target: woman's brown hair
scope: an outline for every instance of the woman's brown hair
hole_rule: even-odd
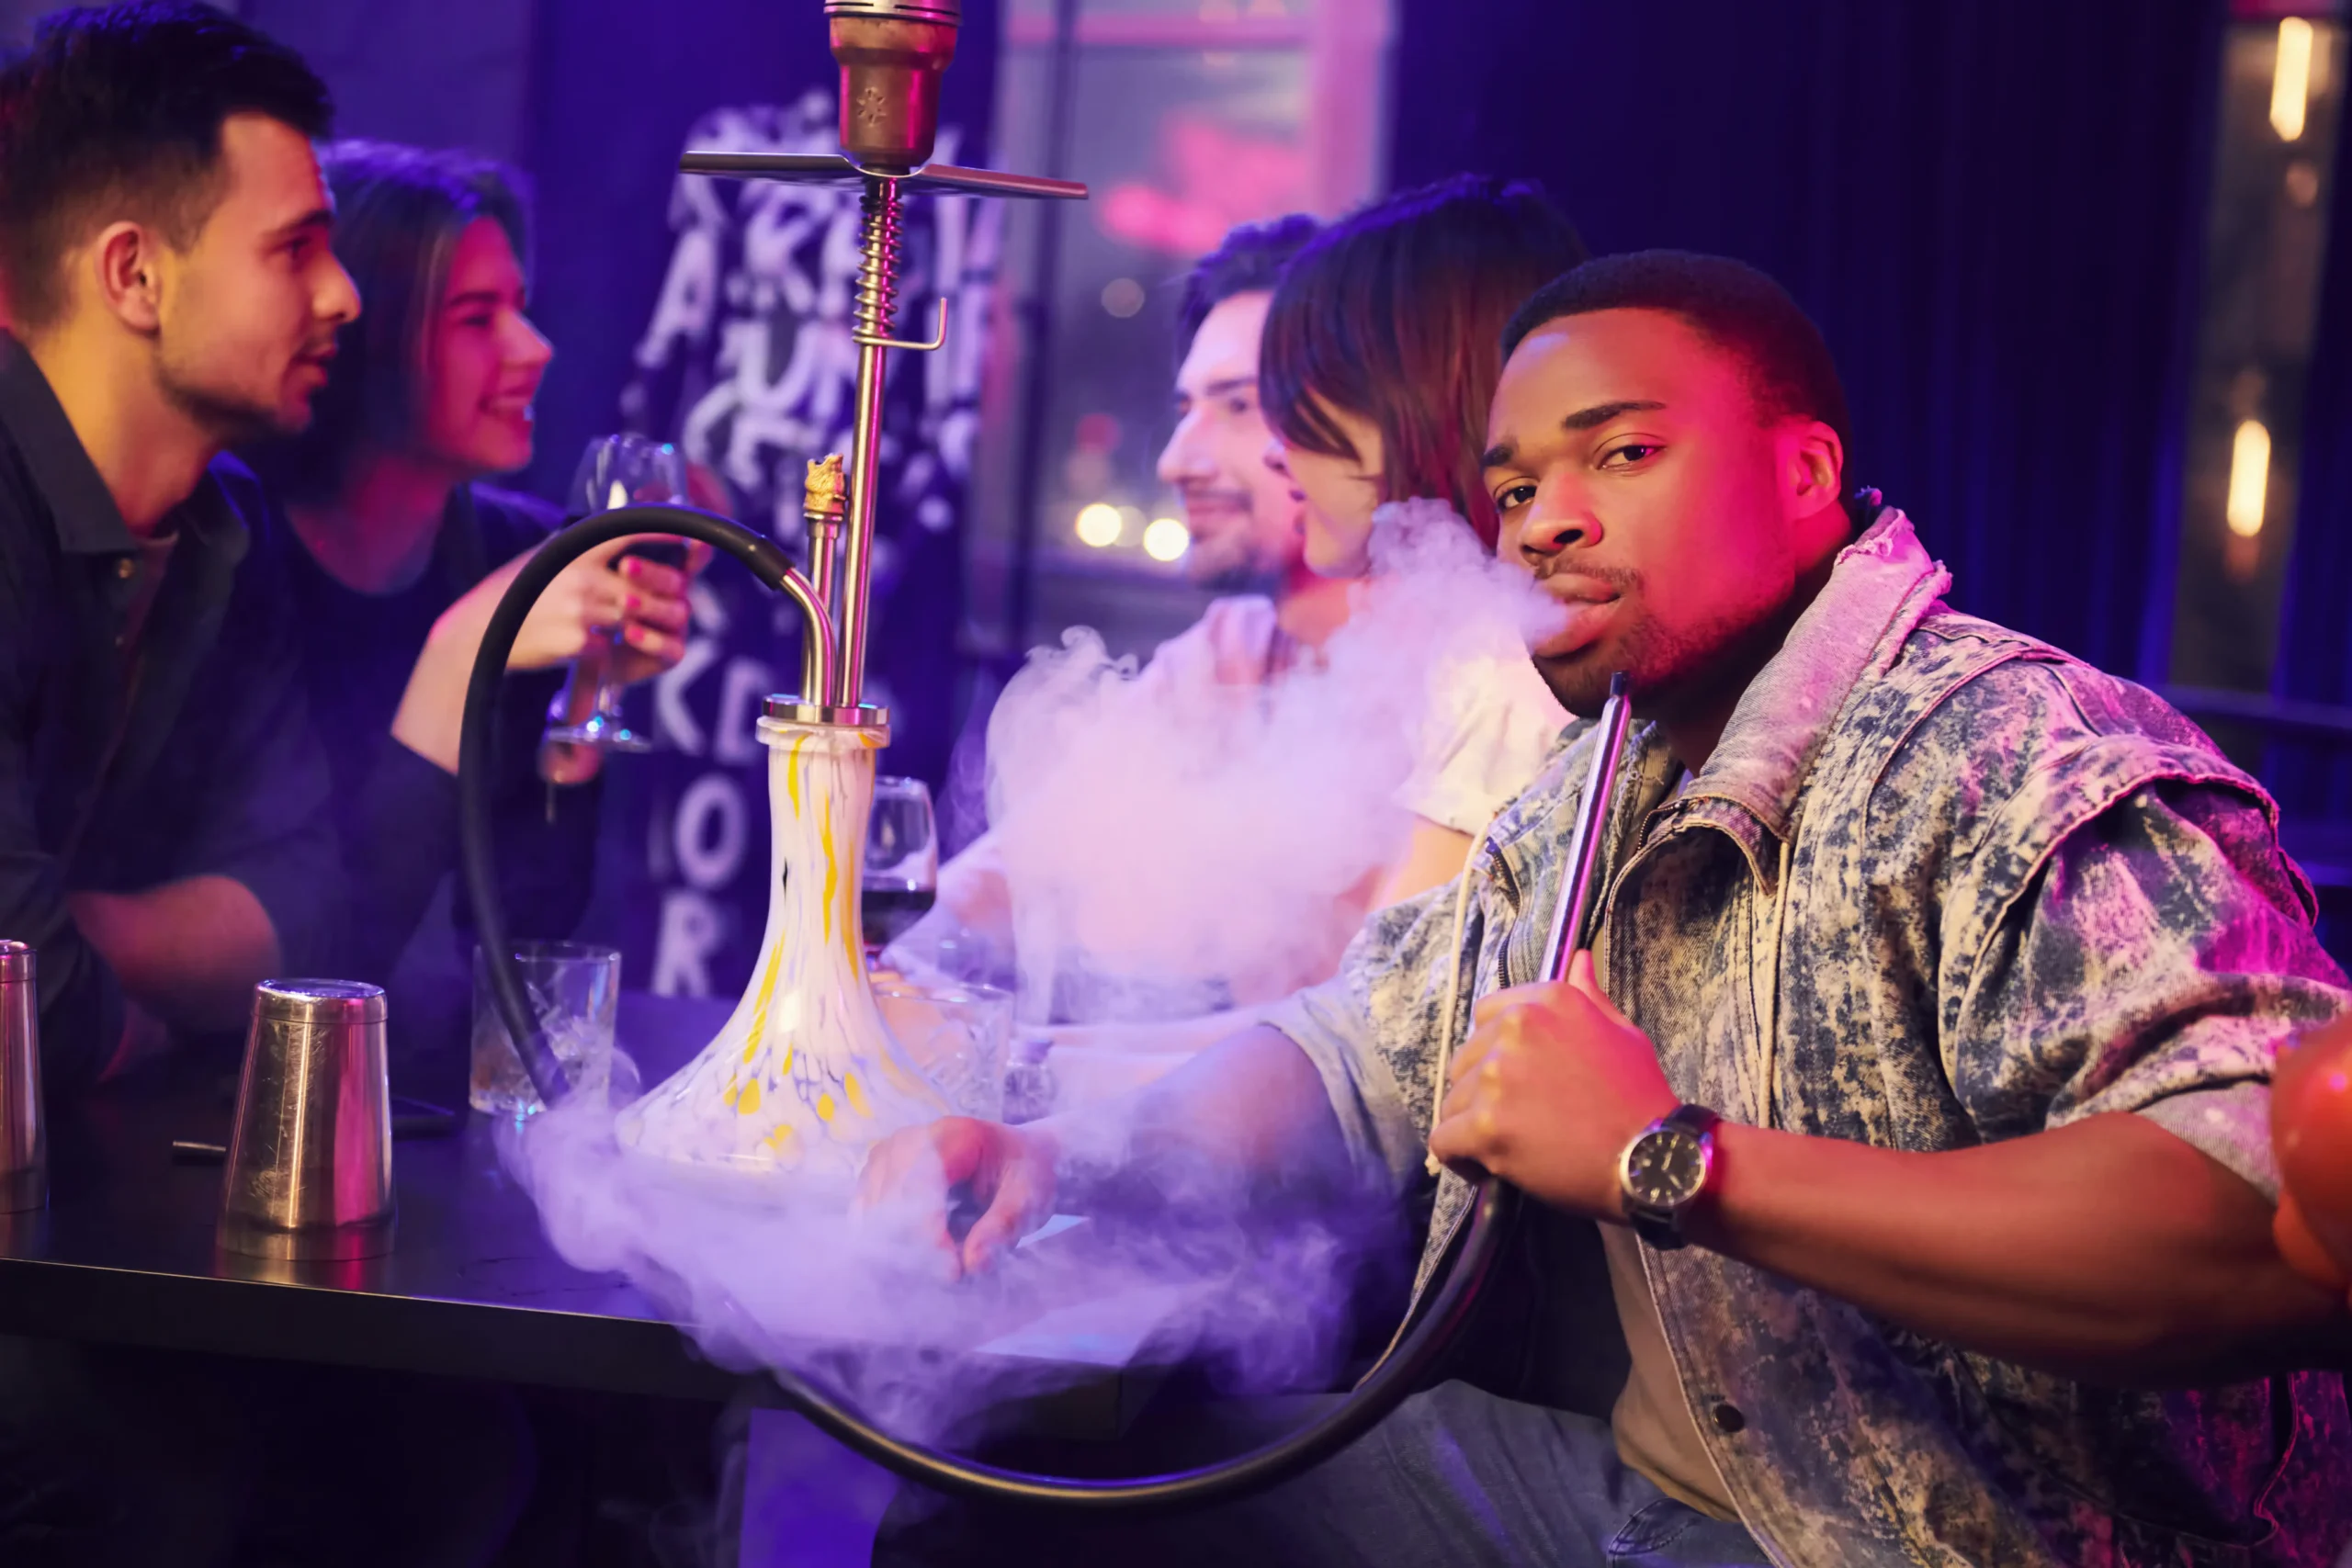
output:
[[[1334,224],[1307,244],[1285,267],[1271,305],[1261,354],[1261,400],[1275,433],[1289,446],[1361,461],[1331,414],[1340,410],[1370,422],[1382,435],[1381,500],[1428,498],[1449,502],[1491,549],[1498,523],[1478,470],[1490,400],[1502,367],[1501,335],[1521,304],[1538,288],[1587,259],[1588,253],[1569,220],[1532,184],[1464,175],[1383,199]]]

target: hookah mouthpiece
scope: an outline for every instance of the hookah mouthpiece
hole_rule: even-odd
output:
[[[1628,674],[1620,671],[1612,675],[1606,702],[1596,724],[1596,744],[1571,842],[1547,947],[1546,977],[1555,981],[1565,980],[1595,897],[1600,847],[1631,716]]]
[[[840,136],[844,153],[861,168],[882,174],[910,175],[930,161],[938,130],[940,80],[954,57],[961,17],[961,0],[827,0],[831,49],[841,67]]]

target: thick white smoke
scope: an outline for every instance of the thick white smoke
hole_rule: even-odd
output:
[[[1497,669],[1523,668],[1528,642],[1556,626],[1559,610],[1523,576],[1485,553],[1467,526],[1440,502],[1414,502],[1383,507],[1375,516],[1369,576],[1352,587],[1351,615],[1314,660],[1272,684],[1202,689],[1110,658],[1092,631],[1072,630],[1058,649],[1039,649],[999,699],[989,730],[989,816],[1012,896],[1023,1012],[1032,1021],[1162,1016],[1268,999],[1328,975],[1360,923],[1378,876],[1403,848],[1410,818],[1401,803],[1468,691]]]
[[[1557,613],[1523,578],[1494,561],[1442,506],[1385,507],[1351,617],[1315,661],[1273,685],[1210,694],[1140,680],[1085,632],[1036,657],[1002,697],[991,728],[991,809],[1014,897],[1024,987],[1042,998],[1071,971],[1112,976],[1160,996],[1255,998],[1329,973],[1359,919],[1371,881],[1401,846],[1408,820],[1397,796],[1450,717],[1440,705],[1482,663],[1518,659]],[[752,1178],[671,1163],[619,1145],[614,1107],[582,1095],[534,1119],[503,1145],[510,1168],[536,1199],[555,1247],[576,1267],[626,1272],[723,1365],[789,1367],[842,1392],[887,1427],[916,1438],[970,1438],[984,1416],[1086,1374],[1083,1365],[1206,1363],[1224,1386],[1257,1390],[1326,1386],[1361,1325],[1349,1311],[1364,1272],[1401,1260],[1392,1215],[1337,1213],[1269,1232],[1223,1216],[1200,1193],[1152,1192],[1154,1212],[1184,1221],[1087,1225],[1025,1245],[988,1277],[959,1281],[926,1232],[940,1194],[912,1193],[904,1211],[853,1214],[847,1190],[791,1172]]]
[[[1182,1364],[1204,1368],[1216,1385],[1248,1392],[1326,1386],[1350,1346],[1350,1302],[1365,1270],[1397,1261],[1392,1216],[1340,1211],[1272,1229],[1202,1216],[1205,1204],[1182,1192],[1159,1196],[1189,1220],[1178,1224],[1048,1226],[983,1275],[960,1279],[933,1241],[938,1193],[911,1193],[900,1206],[855,1213],[846,1188],[677,1164],[623,1147],[615,1137],[616,1106],[581,1095],[501,1135],[504,1163],[535,1200],[555,1249],[577,1269],[628,1275],[718,1364],[739,1371],[786,1367],[842,1398],[891,1432],[919,1440],[967,1444],[1018,1420],[1035,1401],[1077,1391],[1086,1400],[1133,1396],[1134,1381]]]

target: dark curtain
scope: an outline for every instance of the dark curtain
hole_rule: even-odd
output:
[[[1841,366],[1856,421],[1853,479],[1881,486],[1954,571],[1953,602],[2117,671],[2161,679],[2168,632],[2182,398],[2193,344],[2195,289],[2222,8],[2211,0],[1979,0],[1951,6],[1856,0],[1658,0],[1622,6],[1580,0],[1402,0],[1391,170],[1398,187],[1467,168],[1541,178],[1600,252],[1669,246],[1733,254],[1776,276],[1820,323]]]
[[[2313,359],[2305,392],[2303,463],[2298,483],[2295,536],[2286,582],[2274,692],[2281,697],[2341,705],[2352,703],[2352,114],[2341,117]],[[2340,823],[2352,817],[2352,742],[2279,739],[2271,748],[2264,773],[2291,817]]]

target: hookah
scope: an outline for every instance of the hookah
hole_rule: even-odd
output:
[[[862,701],[884,376],[890,351],[933,352],[946,342],[947,301],[930,342],[893,340],[902,204],[909,196],[941,193],[1044,199],[1084,198],[1086,187],[1069,182],[933,164],[941,76],[954,59],[962,0],[825,0],[831,50],[841,67],[841,156],[688,152],[683,172],[859,188],[864,237],[853,334],[858,352],[851,455],[808,464],[809,570],[804,574],[773,539],[707,512],[670,505],[624,507],[573,525],[550,539],[515,578],[487,626],[467,693],[459,767],[462,864],[495,1003],[543,1105],[557,1105],[571,1087],[513,961],[491,841],[490,761],[500,688],[512,645],[535,601],[571,561],[613,539],[649,533],[697,539],[735,558],[793,603],[803,623],[800,691],[767,698],[757,729],[769,752],[773,838],[770,911],[750,988],[718,1036],[685,1067],[618,1114],[616,1135],[632,1152],[749,1180],[840,1186],[846,1192],[871,1145],[892,1131],[947,1114],[947,1103],[884,1028],[861,961],[857,897],[876,750],[888,740],[888,712]],[[1482,1177],[1452,1269],[1350,1396],[1302,1429],[1239,1457],[1187,1472],[1107,1482],[1006,1470],[895,1437],[788,1368],[768,1372],[782,1396],[843,1445],[919,1483],[967,1496],[1089,1509],[1150,1509],[1196,1506],[1259,1491],[1315,1465],[1367,1432],[1430,1376],[1468,1319],[1501,1248],[1519,1194],[1498,1179]],[[1550,944],[1552,977],[1563,977],[1590,903],[1600,840],[1629,715],[1621,676],[1604,710]]]

